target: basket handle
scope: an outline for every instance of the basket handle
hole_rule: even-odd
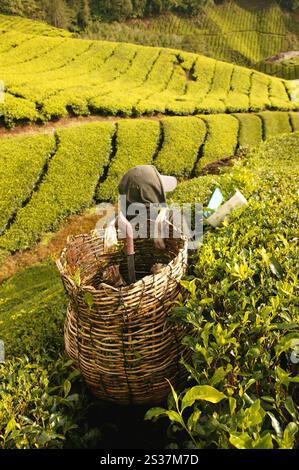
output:
[[[129,221],[125,218],[122,212],[120,212],[117,218],[117,224],[120,229],[124,231],[126,240],[125,247],[125,252],[127,256],[128,271],[129,279],[130,283],[134,283],[136,282],[135,259],[134,254],[135,256],[134,243],[134,235],[133,228]]]

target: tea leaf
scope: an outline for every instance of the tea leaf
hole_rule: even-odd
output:
[[[190,389],[184,396],[182,400],[182,412],[186,408],[192,406],[196,400],[202,400],[210,402],[215,404],[221,401],[227,397],[224,394],[213,387],[208,385],[204,385],[200,386],[195,386]]]

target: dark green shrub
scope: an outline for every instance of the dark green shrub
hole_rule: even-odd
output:
[[[167,408],[154,408],[148,411],[146,419],[154,419],[165,416],[171,421],[169,433],[172,439],[172,447],[205,448],[292,448],[298,446],[299,417],[298,408],[298,364],[291,359],[299,340],[298,313],[298,257],[299,253],[298,236],[299,225],[298,214],[298,169],[299,133],[270,139],[249,155],[243,168],[244,193],[249,200],[248,208],[234,212],[230,221],[217,228],[208,230],[194,263],[194,275],[182,282],[189,298],[174,310],[176,321],[188,325],[191,333],[183,340],[192,353],[192,361],[185,364],[190,376],[189,386],[178,396],[173,389]],[[240,187],[240,174],[241,162],[229,173],[219,177],[217,183],[227,197]],[[200,187],[202,178],[197,178]]]
[[[71,367],[71,362],[64,356],[63,327],[67,302],[59,276],[54,265],[45,263],[28,269],[18,274],[0,286],[0,339],[5,343],[5,363],[0,365],[0,449],[11,449],[79,447],[92,446],[94,441],[100,440],[100,430],[88,427],[86,416],[90,403],[87,398],[86,390],[79,377],[79,373]]]

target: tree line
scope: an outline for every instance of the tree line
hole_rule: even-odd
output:
[[[86,28],[90,22],[94,19],[106,21],[120,21],[132,18],[140,18],[163,14],[169,12],[174,12],[179,14],[196,15],[202,7],[208,4],[221,4],[226,0],[1,0],[0,5],[0,13],[25,16],[35,19],[39,19],[44,20],[55,26],[75,30],[81,30]],[[283,8],[294,10],[299,7],[299,0],[277,0],[277,3]]]

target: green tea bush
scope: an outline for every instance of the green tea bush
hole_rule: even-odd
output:
[[[200,98],[205,96],[210,90],[213,81],[215,70],[216,65],[216,61],[212,59],[204,57],[200,57],[195,60],[193,68],[193,76],[195,80],[190,80],[187,86],[187,93],[193,96]]]
[[[130,115],[156,114],[187,115],[191,114],[260,111],[266,109],[294,110],[296,106],[291,100],[286,90],[289,86],[287,82],[256,72],[210,58],[178,50],[158,47],[152,48],[125,43],[86,40],[72,37],[63,37],[59,34],[50,37],[45,34],[22,33],[17,29],[2,33],[0,39],[0,75],[6,86],[6,99],[1,109],[3,123],[7,126],[28,122],[47,121],[66,117],[70,115],[106,114],[113,115]]]
[[[12,251],[29,247],[46,232],[54,228],[60,220],[68,215],[76,213],[91,204],[98,181],[104,170],[104,166],[108,164],[114,127],[112,123],[93,123],[77,127],[62,129],[56,132],[58,143],[58,149],[49,164],[48,170],[37,192],[34,192],[28,204],[18,211],[15,222],[0,238],[0,248]]]
[[[210,84],[207,82],[208,89],[208,93],[205,98],[201,101],[197,107],[198,113],[204,112],[205,113],[220,113],[225,112],[227,108],[226,103],[226,99],[230,93],[231,80],[234,68],[232,64],[228,64],[221,62],[215,62],[214,73]],[[239,109],[239,103],[235,110]]]
[[[189,327],[189,333],[183,341],[192,354],[192,360],[184,365],[189,373],[189,385],[180,394],[173,390],[166,408],[154,408],[148,411],[146,419],[166,417],[170,420],[171,447],[190,448],[214,448],[265,449],[298,447],[299,422],[298,401],[298,364],[291,360],[299,338],[298,318],[298,257],[299,253],[298,236],[298,169],[299,133],[271,139],[249,155],[243,167],[243,176],[250,184],[245,184],[243,191],[250,203],[247,208],[233,212],[230,223],[226,222],[216,229],[207,229],[203,245],[194,259],[193,274],[181,283],[188,294],[188,299],[175,309],[174,320]],[[240,187],[240,161],[230,174],[225,174],[218,179],[217,184],[228,196]],[[197,178],[199,188],[203,178]]]
[[[49,159],[54,148],[54,136],[46,135],[7,137],[0,139],[0,234],[3,232],[8,221],[21,206],[24,201],[29,197],[35,186],[41,174],[43,168],[45,164]]]
[[[284,110],[284,109],[288,110],[289,108],[286,103],[289,101],[289,97],[288,93],[284,84],[281,80],[273,78],[271,78],[270,83],[270,100],[273,107],[279,109]],[[283,107],[286,106],[286,108]]]
[[[251,79],[250,102],[250,110],[255,111],[262,110],[266,108],[270,108],[271,105],[269,97],[269,84],[270,78],[266,75],[259,74],[254,72]]]
[[[211,87],[210,92],[216,99],[225,99],[229,92],[231,87],[232,76],[234,71],[234,65],[222,62],[216,62],[215,72]]]
[[[21,33],[28,33],[33,34],[44,35],[49,37],[53,36],[55,37],[59,36],[64,37],[70,37],[71,33],[63,29],[56,28],[46,23],[38,21],[33,21],[26,18],[21,17],[11,16],[0,14],[0,27],[2,31],[8,31],[15,30]]]
[[[206,134],[206,127],[204,123],[195,117],[171,117],[162,120],[163,131],[164,137],[163,146],[155,161],[155,165],[161,173],[170,174],[180,177],[186,177],[190,176],[197,160],[199,150],[204,141]]]
[[[151,164],[159,143],[160,135],[160,129],[159,122],[147,120],[124,120],[117,123],[116,153],[111,162],[106,180],[99,185],[96,196],[98,200],[103,200],[105,201],[116,198],[118,192],[117,187],[123,174],[132,167],[144,164]]]
[[[231,79],[230,86],[225,103],[226,101],[226,107],[229,112],[244,111],[249,110],[249,96],[251,84],[250,81],[251,74],[252,72],[248,69],[241,67],[234,67],[233,73]]]
[[[285,49],[285,44],[289,44],[289,50],[297,49],[297,26],[295,18],[279,8],[275,3],[254,9],[247,9],[246,5],[242,5],[238,2],[225,2],[221,4],[214,5],[208,2],[206,6],[202,7],[195,17],[179,16],[170,13],[151,18],[146,20],[138,19],[128,22],[120,22],[106,23],[102,21],[94,23],[82,34],[86,37],[111,41],[121,41],[146,45],[168,47],[185,50],[214,58],[249,66],[259,69],[260,65],[266,59]],[[280,64],[272,64],[266,63],[266,73],[279,74],[283,68]],[[284,78],[295,78],[295,76],[286,77]]]
[[[177,187],[174,192],[170,195],[168,199],[170,203],[182,204],[187,203],[200,203],[204,206],[207,206],[208,203],[214,188],[216,188],[218,184],[219,179],[219,175],[204,175],[199,177],[198,177],[179,183]]]
[[[200,116],[200,118],[207,124],[207,137],[202,152],[202,156],[197,165],[197,173],[199,173],[202,168],[209,163],[219,160],[223,158],[232,156],[235,152],[238,142],[238,136],[239,122],[235,117],[223,114],[222,115]]]
[[[299,113],[291,112],[290,114],[289,112],[290,120],[291,124],[294,131],[299,131]]]
[[[239,120],[240,125],[239,132],[239,147],[251,147],[255,146],[260,143],[263,139],[263,131],[262,122],[259,116],[252,114],[242,113],[233,115]]]
[[[90,404],[84,387],[80,380],[78,371],[73,370],[71,362],[64,357],[63,326],[67,301],[60,279],[54,264],[44,263],[25,270],[4,283],[0,288],[0,339],[4,342],[6,355],[4,364],[0,364],[0,449],[23,449],[77,447],[92,446],[101,439],[99,430],[88,427],[86,416]]]
[[[291,127],[288,113],[279,112],[273,113],[269,111],[258,113],[263,122],[264,132],[264,138],[267,139],[270,137],[280,134],[293,132]]]
[[[227,99],[225,100],[226,108],[229,112],[241,112],[246,111],[249,107],[249,98],[250,97],[245,94],[230,92],[229,91]]]
[[[231,88],[232,92],[238,92],[244,95],[249,95],[250,91],[251,83],[251,76],[252,72],[251,70],[244,67],[234,67],[234,68],[231,80]]]
[[[0,104],[0,115],[3,115],[4,122],[7,127],[14,127],[14,125],[18,123],[31,122],[35,122],[39,116],[38,112],[34,103],[26,99],[20,97],[16,97],[11,94],[6,92],[5,95],[5,100],[4,104]]]

